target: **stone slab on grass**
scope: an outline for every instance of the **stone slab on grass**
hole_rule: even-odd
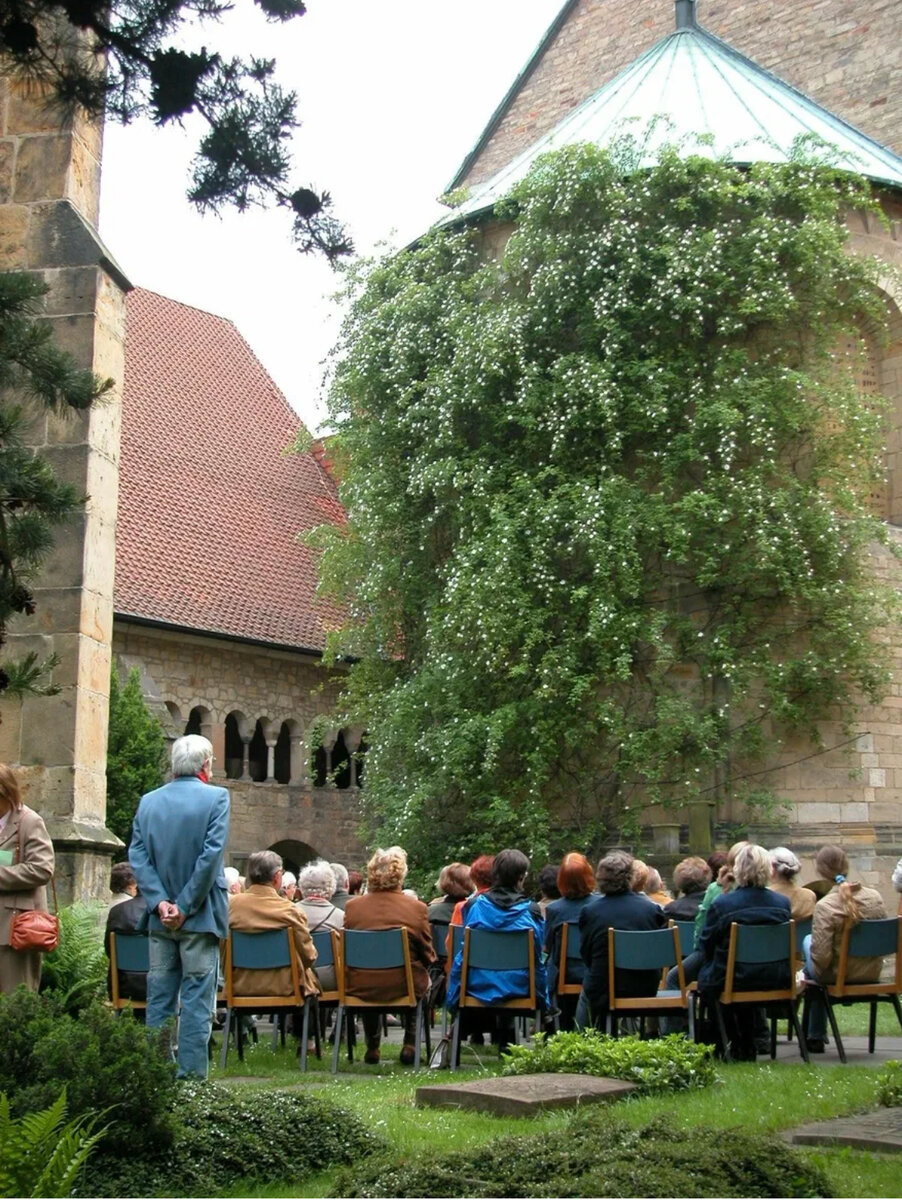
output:
[[[543,1073],[505,1077],[489,1077],[465,1083],[423,1086],[416,1090],[416,1105],[475,1109],[501,1116],[528,1116],[547,1109],[565,1108],[594,1103],[608,1103],[625,1097],[635,1091],[636,1085],[622,1080],[576,1074]]]
[[[879,1152],[902,1153],[902,1107],[882,1109],[854,1116],[833,1119],[819,1123],[806,1125],[787,1131],[786,1139],[795,1145],[812,1145],[843,1146]]]

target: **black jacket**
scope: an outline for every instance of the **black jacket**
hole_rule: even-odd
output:
[[[667,925],[668,921],[659,906],[644,896],[631,891],[615,895],[594,897],[584,907],[579,918],[582,957],[586,966],[583,987],[594,1020],[607,1008],[608,990],[608,929],[640,931],[658,929]],[[656,995],[661,972],[657,970],[647,971],[618,970],[614,979],[618,995],[639,997]]]

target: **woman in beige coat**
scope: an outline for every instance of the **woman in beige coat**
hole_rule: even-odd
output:
[[[811,936],[804,939],[805,974],[820,983],[835,983],[844,924],[847,917],[855,924],[863,920],[884,919],[887,915],[881,895],[874,889],[848,879],[849,863],[846,855],[840,846],[829,845],[821,848],[816,857],[816,870],[821,877],[836,886],[815,905]],[[825,1004],[819,992],[812,990],[808,1002],[808,1016],[806,1036],[809,1052],[821,1053],[825,1050],[827,1016]],[[877,958],[849,958],[846,978],[848,982],[874,982],[879,979],[884,959]]]
[[[45,886],[54,873],[54,850],[42,818],[22,802],[18,782],[12,770],[4,764],[0,764],[0,993],[12,992],[21,983],[35,991],[39,988],[41,971],[41,952],[34,950],[22,951],[10,949],[10,929],[14,912],[18,910],[47,910]]]
[[[817,899],[814,892],[798,883],[798,876],[801,871],[801,863],[793,851],[787,847],[779,846],[770,851],[772,874],[771,889],[784,895],[790,900],[792,920],[803,921],[812,919]]]

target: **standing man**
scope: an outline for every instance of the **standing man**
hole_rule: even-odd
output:
[[[200,735],[187,735],[175,741],[172,748],[173,781],[142,797],[134,822],[129,857],[148,910],[150,928],[147,1027],[161,1026],[181,1009],[178,1042],[178,1077],[206,1077],[218,975],[220,939],[228,934],[228,900],[222,861],[228,833],[230,804],[228,791],[210,785],[213,760],[212,744]]]

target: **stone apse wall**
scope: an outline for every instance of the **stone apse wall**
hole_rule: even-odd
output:
[[[250,852],[273,847],[294,863],[317,855],[359,867],[365,852],[356,830],[360,819],[357,787],[318,786],[309,769],[310,743],[315,720],[328,712],[335,698],[337,684],[312,656],[212,637],[181,633],[116,619],[112,652],[121,671],[139,668],[145,698],[173,737],[183,734],[193,711],[215,750],[214,779],[231,790],[232,812],[227,860],[240,868]],[[258,725],[266,732],[267,750],[274,750],[283,725],[290,741],[290,759],[279,773],[287,782],[276,781],[272,754],[267,754],[266,777],[259,782],[225,775],[242,771],[240,761],[226,755],[226,721],[231,713],[249,741]],[[341,733],[350,750],[356,748],[359,740],[348,730]],[[339,730],[328,730],[323,744],[333,747]]]
[[[899,53],[900,12],[898,0],[772,0],[701,0],[696,6],[698,24],[878,141],[902,154],[902,57]],[[459,182],[472,185],[487,178],[535,141],[578,104],[675,28],[673,0],[570,0],[558,33],[524,82],[488,140]]]

